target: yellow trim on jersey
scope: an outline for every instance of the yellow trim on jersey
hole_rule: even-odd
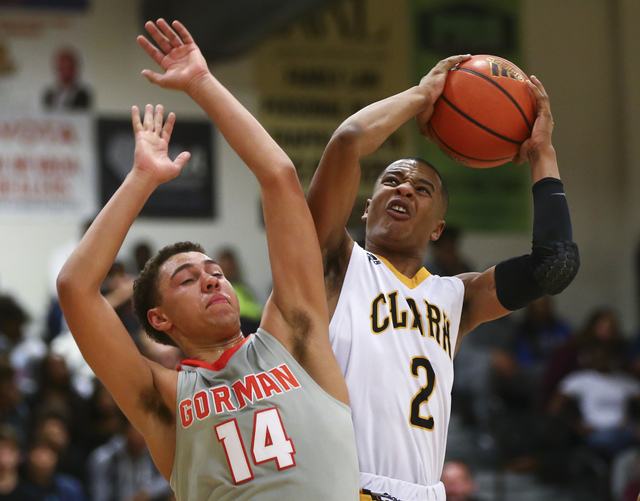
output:
[[[381,256],[377,255],[375,256],[382,261],[394,274],[401,282],[411,289],[413,289],[418,286],[432,274],[424,268],[425,267],[420,268],[413,278],[409,278],[401,273],[385,258]]]

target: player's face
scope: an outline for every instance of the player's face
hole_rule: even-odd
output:
[[[367,224],[367,243],[379,248],[391,247],[396,250],[414,250],[418,252],[424,252],[429,241],[437,239],[444,227],[445,202],[442,195],[442,184],[437,174],[431,167],[413,159],[401,159],[387,167],[376,183],[371,199],[368,203],[363,218]]]
[[[178,330],[181,334],[191,338],[198,337],[215,341],[223,340],[240,332],[239,305],[236,293],[229,281],[225,278],[219,265],[201,252],[188,252],[174,255],[161,266],[158,279],[158,286],[162,301],[160,305],[152,310],[170,322],[169,326]]]

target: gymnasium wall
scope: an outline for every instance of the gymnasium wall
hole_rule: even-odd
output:
[[[549,92],[555,121],[554,141],[572,212],[575,239],[581,244],[582,268],[574,284],[557,301],[561,312],[578,326],[593,307],[610,304],[619,308],[627,331],[635,330],[637,324],[635,287],[634,250],[640,235],[640,170],[636,159],[640,158],[640,141],[635,140],[640,129],[640,36],[635,28],[640,24],[640,3],[634,0],[521,0],[521,30],[524,69],[539,76]],[[0,10],[0,39],[21,62],[18,74],[0,78],[0,108],[36,110],[41,90],[51,82],[51,58],[57,45],[71,42],[83,49],[83,79],[91,84],[95,97],[95,114],[127,118],[132,104],[162,103],[181,118],[205,118],[185,96],[152,86],[140,74],[141,69],[154,66],[134,41],[141,30],[140,3],[128,0],[94,0],[85,14],[75,14],[63,22],[53,15],[28,16],[18,11]],[[129,256],[132,246],[142,238],[156,247],[185,238],[202,242],[210,253],[225,243],[239,248],[246,275],[263,298],[267,296],[270,280],[264,235],[259,216],[258,184],[220,137],[215,140],[216,177],[214,182],[218,197],[218,217],[212,221],[187,220],[177,221],[140,220],[136,222],[124,246],[123,256]],[[0,291],[13,293],[37,320],[44,314],[51,283],[48,273],[50,256],[55,248],[77,237],[81,224],[80,218],[0,214]],[[468,233],[463,237],[462,250],[480,267],[488,266],[500,259],[529,252],[531,233],[509,234]],[[239,59],[212,65],[213,72],[252,112],[257,113],[256,78],[260,78],[252,54]],[[7,21],[28,27],[37,24],[43,29],[37,33],[7,34]]]

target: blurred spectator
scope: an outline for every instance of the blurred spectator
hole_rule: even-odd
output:
[[[430,258],[425,263],[425,268],[432,274],[442,276],[453,276],[473,270],[472,265],[460,254],[459,245],[460,232],[458,228],[447,225],[438,240],[431,242],[430,247]]]
[[[35,442],[29,448],[22,475],[26,486],[35,496],[47,501],[85,501],[84,488],[80,480],[68,474],[57,472],[58,459],[58,452],[50,445],[45,442]]]
[[[134,248],[133,256],[134,264],[133,262],[134,269],[131,271],[136,275],[140,273],[144,267],[147,261],[153,256],[153,252],[151,247],[149,243],[143,242],[139,242]]]
[[[490,358],[489,385],[486,395],[486,399],[489,427],[496,443],[498,459],[503,468],[512,471],[532,472],[538,469],[538,461],[540,452],[537,427],[539,418],[532,413],[534,406],[534,384],[529,374],[521,368],[516,357],[509,350],[497,349],[492,351]]]
[[[11,426],[4,424],[0,424],[0,501],[43,501],[42,499],[33,495],[19,475],[19,469],[21,458],[21,451],[18,436],[16,432]]]
[[[12,296],[8,295],[0,295],[0,353],[8,354],[19,344],[23,337],[23,327],[29,319],[28,315]]]
[[[56,283],[57,277],[62,267],[75,248],[79,245],[80,240],[91,224],[93,220],[82,221],[78,235],[54,249],[51,253],[48,268],[48,292],[50,299],[46,317],[46,329],[44,337],[44,341],[48,344],[61,333],[67,330],[66,324],[58,301]]]
[[[609,347],[615,352],[624,353],[627,344],[619,327],[617,312],[610,308],[601,308],[592,312],[583,328],[578,334],[571,337],[563,344],[553,352],[541,375],[539,400],[542,409],[546,409],[550,398],[555,392],[560,381],[567,375],[572,372],[585,367],[589,360],[592,347],[598,345]]]
[[[628,356],[630,369],[633,374],[638,378],[640,378],[640,328],[638,328],[632,338],[629,340],[627,352]]]
[[[104,444],[120,431],[121,427],[122,412],[117,405],[112,395],[98,379],[94,379],[94,383],[93,392],[89,400],[89,404],[87,424],[87,435],[85,441],[85,451],[90,452]]]
[[[88,405],[86,399],[80,395],[72,384],[71,375],[64,358],[59,354],[49,350],[40,362],[37,374],[37,391],[27,399],[34,417],[42,412],[55,411],[58,415],[63,417],[76,434],[75,438],[80,437],[86,418]]]
[[[241,330],[245,336],[256,332],[259,325],[262,314],[263,305],[259,302],[256,295],[249,285],[245,283],[239,260],[235,250],[231,248],[225,248],[218,251],[215,259],[221,268],[226,278],[233,286],[239,301],[240,311]]]
[[[95,375],[83,357],[72,335],[65,324],[65,329],[50,343],[50,351],[62,357],[71,376],[71,382],[75,391],[83,398],[88,399],[92,393]]]
[[[591,347],[586,367],[573,372],[561,380],[556,394],[550,403],[550,411],[554,414],[563,417],[572,424],[578,435],[582,437],[587,447],[608,461],[627,448],[633,445],[637,438],[637,426],[630,418],[630,403],[640,397],[640,382],[622,370],[623,362],[623,353],[609,345],[597,344]]]
[[[121,430],[106,443],[93,451],[90,456],[88,464],[89,472],[89,485],[92,501],[98,501],[127,500],[164,501],[173,496],[170,486],[157,469],[147,448],[144,438],[125,417],[121,414]]]
[[[551,297],[546,295],[526,306],[525,315],[517,327],[514,350],[520,365],[523,369],[532,372],[533,377],[538,378],[554,351],[570,338],[571,330],[570,325],[555,313]]]
[[[68,474],[84,482],[85,480],[86,469],[85,464],[87,456],[82,447],[82,437],[74,444],[71,439],[71,432],[66,418],[60,415],[54,410],[48,410],[39,414],[36,418],[31,435],[31,439],[32,443],[45,443],[55,450],[58,455],[57,471]]]
[[[125,327],[136,343],[140,336],[141,327],[134,312],[132,301],[134,276],[128,273],[124,265],[120,262],[116,260],[111,267],[101,289],[102,293],[109,303],[114,309],[121,320]]]
[[[577,441],[571,430],[562,423],[536,412],[536,390],[538,383],[535,374],[522,366],[514,350],[517,333],[517,324],[508,316],[478,326],[461,344],[454,360],[456,375],[452,395],[452,412],[462,413],[463,422],[474,427],[476,432],[491,438],[490,447],[491,460],[503,470],[532,473],[548,481],[562,480],[568,458]]]
[[[46,348],[44,343],[35,332],[27,332],[26,328],[30,319],[27,313],[12,295],[0,295],[0,356],[8,357],[15,371],[16,382],[22,393],[30,393],[35,390],[34,371],[34,366],[44,355]]]
[[[640,479],[634,479],[625,487],[623,501],[640,501]]]
[[[475,497],[477,490],[477,485],[469,467],[465,462],[454,460],[447,460],[444,464],[441,479],[445,487],[447,501],[477,501],[478,497]]]
[[[140,337],[140,325],[134,313],[132,303],[133,285],[134,277],[127,273],[123,264],[116,261],[112,266],[101,288],[101,292],[114,309],[127,329],[133,340],[137,343]],[[65,323],[62,331],[50,342],[50,350],[63,357],[71,374],[73,387],[82,397],[88,398],[93,390],[93,383],[95,379],[94,373],[86,362]]]
[[[47,88],[43,96],[43,107],[53,110],[81,110],[90,108],[92,104],[91,93],[80,81],[81,58],[77,51],[73,48],[69,47],[65,47],[58,50],[54,57],[56,82],[55,86]]]
[[[624,451],[614,459],[611,469],[611,495],[612,501],[635,501],[640,493],[640,447],[637,445]]]
[[[29,408],[25,402],[24,398],[17,385],[15,376],[15,372],[8,359],[4,358],[0,358],[0,423],[11,425],[18,436],[20,447],[25,447],[29,432],[30,414]]]
[[[498,352],[506,354],[513,343],[515,332],[515,325],[511,317],[507,316],[481,324],[468,335],[460,345],[454,359],[455,380],[452,391],[452,410],[463,418],[465,424],[485,428],[490,425],[493,415],[494,403],[499,404],[492,393],[492,365],[493,355]]]

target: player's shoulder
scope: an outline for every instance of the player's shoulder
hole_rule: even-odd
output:
[[[451,278],[455,278],[461,281],[466,285],[476,279],[482,275],[482,273],[478,272],[466,272],[454,276],[454,277]]]
[[[458,288],[460,287],[464,288],[469,277],[466,277],[466,275],[471,275],[471,273],[467,273],[459,275],[455,275],[451,276],[447,275],[439,275],[435,273],[431,273],[428,269],[425,268],[429,274],[429,278],[431,281],[439,283],[439,284],[452,286]]]

